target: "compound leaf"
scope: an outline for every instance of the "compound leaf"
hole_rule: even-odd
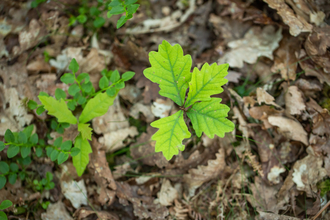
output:
[[[163,118],[151,123],[151,127],[152,126],[160,129],[152,136],[152,140],[156,140],[155,152],[159,152],[162,151],[166,159],[170,160],[173,156],[178,154],[179,150],[183,151],[185,147],[182,143],[183,139],[191,137],[191,135],[184,121],[183,116],[183,111],[181,110],[176,113],[168,117]]]
[[[76,124],[77,122],[77,120],[72,113],[68,108],[64,100],[62,99],[58,101],[52,97],[41,96],[39,95],[38,97],[43,105],[44,105],[44,108],[48,110],[48,114],[56,117],[60,123],[62,122],[66,122],[72,124]]]
[[[211,95],[218,94],[224,90],[220,87],[229,81],[224,78],[228,73],[227,70],[229,66],[228,64],[224,64],[218,65],[215,63],[210,66],[208,63],[205,63],[200,71],[195,67],[192,74],[192,78],[189,84],[189,91],[185,106],[185,107],[189,107],[197,101],[207,101],[211,100]]]
[[[77,155],[72,157],[73,163],[74,167],[75,166],[78,176],[81,176],[89,162],[89,153],[93,152],[92,151],[91,147],[87,139],[83,139],[81,135],[78,135],[75,140],[74,146],[80,150],[80,151]]]
[[[79,123],[85,123],[96,117],[98,117],[104,115],[108,110],[109,106],[111,106],[116,96],[111,97],[105,93],[99,93],[93,98],[88,101],[86,105],[79,118]],[[118,91],[117,91],[115,95],[117,95]]]
[[[190,55],[183,56],[183,51],[180,45],[176,44],[177,45],[171,46],[165,39],[159,47],[158,53],[153,51],[149,53],[149,58],[151,65],[151,67],[144,70],[144,74],[147,78],[153,82],[158,83],[160,88],[159,94],[163,96],[172,99],[176,103],[181,106],[183,105],[187,88],[188,88],[188,83],[191,79],[191,75],[190,71],[192,63],[192,60]]]
[[[194,129],[198,137],[200,137],[203,131],[209,138],[213,139],[215,134],[220,137],[224,137],[225,132],[229,132],[233,131],[235,127],[233,123],[226,118],[230,108],[224,104],[220,104],[221,100],[220,98],[213,98],[207,102],[203,102],[195,103],[187,112],[188,117],[190,118]]]

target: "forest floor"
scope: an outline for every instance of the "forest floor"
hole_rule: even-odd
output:
[[[50,145],[57,136],[73,141],[77,135],[74,126],[65,129],[63,134],[56,133],[55,119],[44,113],[40,116],[26,107],[27,100],[35,100],[39,105],[38,94],[43,91],[54,97],[56,88],[68,91],[68,86],[60,81],[61,76],[68,71],[69,62],[75,57],[80,67],[78,74],[86,72],[90,74],[90,79],[97,91],[102,69],[136,72],[134,78],[129,80],[105,115],[92,120],[93,138],[89,164],[82,176],[78,176],[71,158],[59,165],[46,156],[38,157],[34,148],[23,165],[19,154],[12,158],[7,157],[8,146],[0,154],[0,161],[9,164],[19,162],[19,172],[24,172],[24,177],[20,175],[12,185],[9,180],[0,191],[0,201],[9,200],[14,204],[3,211],[9,219],[124,219],[326,219],[330,219],[327,196],[330,189],[330,19],[330,2],[326,0],[245,0],[138,0],[140,6],[134,16],[120,29],[115,28],[120,14],[107,19],[106,10],[101,10],[103,1],[57,0],[42,1],[36,8],[32,8],[30,0],[0,0],[0,140],[3,141],[7,128],[16,133],[33,124],[36,133]],[[216,96],[222,98],[222,103],[230,107],[229,118],[235,125],[235,130],[222,137],[211,139],[204,134],[199,138],[194,134],[185,143],[185,150],[167,161],[161,152],[155,154],[155,143],[150,137],[158,130],[150,126],[151,122],[175,113],[179,107],[171,100],[160,96],[158,84],[153,83],[143,75],[143,70],[150,67],[148,55],[149,51],[156,51],[163,40],[181,45],[185,54],[191,54],[193,67],[202,67],[204,63],[229,63],[228,82],[224,87],[224,92]],[[50,190],[37,188],[35,182],[48,177],[47,173],[52,173],[54,185]],[[95,27],[95,15],[91,11],[98,7],[101,11],[97,16],[105,19],[101,27]],[[5,176],[4,168],[0,168],[0,176]],[[82,25],[75,18],[85,20]]]

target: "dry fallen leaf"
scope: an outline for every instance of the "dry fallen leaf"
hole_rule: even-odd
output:
[[[171,99],[167,98],[166,101],[162,99],[156,99],[156,100],[151,107],[151,111],[155,117],[158,117],[163,118],[169,116],[170,111],[172,108],[174,104],[174,103]]]
[[[300,47],[302,43],[301,40],[298,39],[287,34],[286,34],[281,41],[279,47],[275,52],[274,64],[271,69],[274,73],[280,72],[281,75],[283,79],[288,80],[286,79],[295,80],[296,78],[296,71],[298,63],[298,59],[295,53],[300,51]]]
[[[59,218],[62,220],[73,220],[68,211],[66,210],[65,205],[62,201],[58,201],[58,202],[53,204],[49,204],[46,212],[41,214],[41,219],[44,220],[58,220]]]
[[[271,125],[279,127],[280,132],[281,132],[290,139],[302,142],[303,143],[307,146],[308,146],[308,142],[307,133],[304,129],[301,124],[296,121],[280,116],[270,116],[269,115],[268,120]]]
[[[93,152],[90,156],[90,161],[88,165],[89,170],[91,174],[93,174],[94,179],[98,186],[99,187],[101,188],[99,192],[98,202],[103,205],[108,204],[106,205],[110,205],[115,201],[116,187],[115,180],[114,180],[108,163],[106,159],[105,151],[97,149],[99,144],[98,144],[97,140],[93,136],[92,142],[92,146]]]
[[[273,52],[279,45],[279,43],[282,38],[281,29],[275,30],[274,26],[267,26],[262,29],[259,27],[254,26],[245,34],[243,39],[232,41],[227,44],[233,50],[231,50],[218,60],[219,64],[225,63],[229,63],[230,67],[235,67],[242,68],[244,64],[243,61],[247,62],[247,63],[251,64],[255,63],[260,56],[264,56],[270,58],[268,59],[273,59]]]
[[[296,185],[298,190],[303,191],[305,191],[308,197],[313,197],[318,190],[316,184],[317,182],[321,180],[326,176],[327,176],[327,172],[325,168],[322,167],[323,163],[323,162],[322,158],[309,154],[309,155],[302,159],[297,161],[294,165],[293,168],[292,180]]]
[[[294,36],[298,36],[301,32],[311,32],[313,28],[313,26],[307,22],[304,18],[299,15],[296,15],[293,11],[285,2],[285,0],[264,0],[269,6],[270,7],[276,10],[277,10],[278,16],[279,14],[282,18],[283,22],[289,26],[290,28],[290,34]]]
[[[183,178],[185,183],[188,185],[188,195],[186,196],[190,197],[194,196],[195,192],[195,190],[201,186],[204,183],[212,179],[216,178],[220,177],[219,176],[223,171],[226,167],[225,158],[225,153],[224,148],[220,148],[218,153],[216,155],[216,159],[214,160],[210,160],[208,161],[208,165],[204,166],[200,166],[199,165],[197,169],[192,169],[188,170],[189,174],[185,174]]]
[[[67,182],[63,181],[61,183],[61,189],[64,196],[69,200],[70,200],[73,207],[78,208],[82,206],[80,205],[86,205],[88,204],[87,197],[87,192],[85,184],[83,179],[82,179],[78,182],[74,181],[76,180],[71,180]]]
[[[88,208],[84,207],[79,209],[73,214],[73,217],[77,218],[78,220],[85,219],[89,216],[94,214],[98,217],[97,218],[96,220],[120,220],[120,219],[117,215],[107,211],[101,211],[89,210]],[[90,216],[89,218],[91,218]]]
[[[303,112],[306,108],[302,95],[297,86],[290,86],[286,92],[285,90],[285,102],[286,110],[290,113],[288,114],[295,115],[295,114],[300,115],[302,110]]]
[[[252,206],[257,208],[257,211],[261,210],[266,211],[267,211],[278,214],[280,210],[285,210],[286,208],[279,205],[274,197],[275,197],[277,193],[281,186],[282,185],[268,186],[260,177],[256,176],[254,179],[254,184],[251,184],[250,188],[253,194],[253,196],[251,196],[247,197],[248,201],[250,202]]]
[[[274,102],[275,98],[268,93],[263,89],[259,87],[257,89],[257,100],[260,106],[262,102],[265,102],[266,104],[275,106],[279,108],[282,108]]]
[[[170,180],[166,179],[163,179],[163,183],[162,183],[160,191],[157,194],[158,200],[161,205],[166,206],[170,206],[172,205],[174,200],[177,199],[178,199],[179,195],[177,190],[172,186]]]
[[[141,112],[146,118],[146,122],[149,123],[155,120],[155,116],[152,114],[150,105],[144,105],[143,103],[139,102],[137,103],[135,103],[130,109],[130,116],[131,116],[136,119],[139,119],[139,113]]]

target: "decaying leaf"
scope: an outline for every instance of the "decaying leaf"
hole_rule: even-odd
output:
[[[138,119],[139,117],[139,113],[141,112],[146,118],[146,122],[149,123],[153,121],[154,121],[155,117],[152,113],[150,105],[144,105],[143,103],[139,102],[133,105],[130,110],[130,114],[133,118]]]
[[[296,78],[296,71],[298,63],[298,59],[295,53],[300,51],[300,47],[302,43],[301,40],[298,39],[287,34],[286,34],[281,41],[279,47],[275,52],[274,64],[271,69],[274,73],[280,72],[281,75],[283,79],[288,80],[286,79],[295,80]]]
[[[308,144],[307,133],[304,129],[301,124],[296,121],[280,116],[269,116],[268,119],[269,123],[275,126],[279,127],[280,131],[286,136],[290,139],[302,142],[303,143],[307,146]]]
[[[173,102],[171,99],[165,99],[167,100],[160,99],[156,99],[156,100],[151,106],[151,111],[155,117],[158,117],[163,118],[168,116],[172,108],[174,103]]]
[[[58,201],[58,202],[53,204],[49,204],[46,212],[41,214],[41,219],[44,220],[56,220],[60,218],[63,220],[73,220],[73,219],[70,215],[66,209],[64,204],[62,201]]]
[[[73,215],[75,217],[79,220],[84,219],[85,219],[89,216],[95,214],[96,217],[97,215],[97,220],[120,220],[120,219],[116,214],[106,211],[100,211],[90,210],[87,208],[84,207],[77,210],[76,211]]]
[[[149,218],[157,220],[161,220],[166,218],[165,217],[169,215],[169,211],[166,207],[159,204],[155,204],[153,197],[139,196],[137,193],[138,186],[130,186],[129,184],[122,182],[116,182],[117,186],[117,197],[119,198],[119,202],[124,205],[128,205],[128,201],[132,203],[133,205],[134,211],[134,215],[140,218],[144,219]]]
[[[285,3],[285,0],[264,0],[269,6],[270,7],[276,10],[278,14],[282,17],[283,22],[286,24],[290,27],[290,34],[294,36],[298,35],[302,32],[311,32],[313,28],[313,26],[307,22],[304,18],[299,15],[296,15],[292,9]]]
[[[292,175],[293,179],[292,178],[293,181],[296,185],[298,190],[305,191],[307,195],[307,196],[311,197],[317,193],[317,188],[316,183],[321,180],[326,176],[327,176],[327,172],[325,168],[322,167],[323,163],[323,162],[322,158],[309,154],[309,155],[302,159],[297,161],[294,165],[293,167],[293,171],[294,171]]]
[[[97,146],[99,145],[95,137],[92,141],[92,146],[93,152],[90,156],[90,162],[88,166],[90,173],[92,173],[94,178],[93,178],[96,182],[99,187],[101,188],[99,192],[98,202],[103,205],[106,204],[111,205],[114,201],[115,200],[116,188],[115,180],[114,180],[106,158],[105,151],[101,150],[99,150]]]
[[[68,182],[62,181],[61,183],[61,187],[63,195],[69,200],[70,200],[73,207],[78,208],[82,205],[86,205],[88,204],[87,197],[87,192],[85,184],[83,179],[77,182],[74,180],[69,180]]]
[[[299,87],[294,86],[290,86],[286,92],[285,90],[285,101],[286,109],[291,115],[295,115],[296,114],[300,115],[302,111],[306,109],[306,104],[305,106],[304,100],[301,93],[298,88]]]
[[[254,180],[255,184],[251,184],[250,188],[253,194],[253,196],[251,196],[247,197],[249,202],[251,203],[253,207],[257,207],[257,211],[261,210],[265,211],[269,211],[273,213],[279,213],[280,210],[285,210],[285,208],[279,205],[276,200],[274,198],[281,186],[282,185],[269,186],[260,178],[257,175]]]
[[[259,87],[258,89],[257,87],[257,100],[259,104],[259,105],[263,102],[264,102],[269,105],[273,105],[279,108],[282,108],[274,102],[275,98],[268,93],[263,89]]]
[[[218,61],[219,64],[225,63],[229,63],[229,67],[235,67],[242,68],[244,64],[243,61],[252,64],[256,62],[258,57],[263,56],[270,58],[268,59],[273,59],[273,52],[279,45],[279,43],[282,38],[281,29],[275,30],[274,26],[267,26],[262,29],[255,26],[250,29],[244,36],[242,39],[234,41],[228,43],[228,45],[232,50],[228,52],[222,57]]]
[[[312,33],[309,36],[305,42],[305,48],[307,53],[316,64],[322,67],[324,71],[328,74],[330,73],[330,53],[328,49],[330,46],[330,26],[326,26],[322,28],[314,28]]]
[[[177,190],[172,186],[170,180],[166,179],[164,179],[160,190],[157,194],[158,200],[159,198],[159,203],[164,206],[170,206],[172,205],[174,200],[177,199],[178,199],[179,195]]]
[[[184,181],[188,186],[188,196],[190,197],[194,195],[195,194],[195,190],[201,186],[204,183],[212,179],[219,177],[219,176],[223,171],[226,167],[225,158],[225,153],[224,148],[220,148],[218,153],[216,155],[217,158],[214,160],[210,160],[208,161],[208,165],[204,166],[200,166],[199,165],[197,169],[190,169],[188,172],[190,173],[184,175]]]

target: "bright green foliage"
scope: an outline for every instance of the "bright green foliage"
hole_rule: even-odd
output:
[[[112,105],[115,98],[115,96],[110,97],[110,96],[105,93],[99,93],[92,99],[87,103],[84,109],[79,118],[79,122],[81,123],[85,123],[96,117],[98,117],[104,115],[108,110],[109,106],[111,106]]]
[[[191,75],[190,71],[192,63],[192,60],[190,55],[183,56],[183,51],[179,44],[172,46],[166,41],[162,41],[164,42],[159,46],[159,52],[155,52],[153,51],[149,53],[149,58],[151,65],[151,67],[144,70],[144,75],[153,82],[158,83],[160,88],[159,94],[163,96],[171,99],[177,104],[181,106],[183,105],[186,91],[188,87],[188,83],[191,79]]]
[[[227,84],[228,80],[224,78],[228,73],[229,64],[224,64],[218,65],[214,63],[210,66],[206,62],[200,71],[195,67],[192,74],[192,78],[189,84],[189,91],[185,106],[188,107],[197,101],[207,101],[211,100],[210,96],[212,95],[219,94],[223,92],[222,85]]]
[[[73,158],[73,164],[76,168],[77,173],[80,177],[82,175],[85,169],[89,162],[89,153],[92,153],[92,150],[90,145],[87,139],[83,139],[81,135],[78,135],[76,139],[75,140],[74,147],[80,150],[80,153],[74,157]]]
[[[83,139],[91,140],[92,131],[92,127],[91,129],[88,124],[80,124],[82,123],[78,124],[78,130],[81,134]]]
[[[46,178],[43,178],[43,179],[39,181],[35,179],[33,182],[35,190],[38,191],[42,192],[41,193],[45,190],[50,190],[54,188],[55,187],[55,183],[51,181],[53,180],[53,176],[51,172],[47,172],[46,174]]]
[[[168,117],[163,118],[152,123],[151,122],[151,126],[155,127],[160,129],[152,136],[152,140],[156,141],[155,151],[158,152],[162,151],[166,159],[170,160],[173,156],[178,154],[179,150],[183,151],[185,147],[182,143],[183,139],[191,137],[191,135],[184,121],[183,116],[183,111],[178,111],[178,112]]]
[[[158,52],[153,51],[149,53],[149,59],[152,66],[144,70],[144,75],[153,82],[158,83],[160,88],[159,94],[171,99],[180,106],[181,110],[173,115],[151,123],[152,126],[160,129],[151,137],[156,141],[155,151],[158,152],[162,151],[166,159],[170,160],[173,156],[178,154],[178,150],[183,151],[185,147],[182,143],[184,138],[189,138],[191,135],[184,120],[184,112],[189,117],[198,137],[204,132],[208,137],[213,138],[215,134],[222,138],[225,133],[232,131],[235,127],[233,123],[226,118],[230,109],[226,105],[220,104],[221,99],[217,98],[212,98],[209,96],[221,93],[224,90],[220,87],[229,81],[224,78],[227,74],[228,64],[217,65],[215,63],[211,65],[205,63],[200,72],[196,67],[192,73],[190,72],[192,61],[189,55],[183,56],[183,52],[180,45],[171,46],[167,41],[163,41],[159,48]],[[189,91],[186,98],[186,92],[189,87]]]
[[[53,116],[57,118],[59,122],[64,122],[72,124],[76,124],[77,122],[77,120],[72,113],[68,108],[64,100],[62,99],[59,101],[58,101],[52,97],[40,96],[38,96],[39,99],[44,106],[44,108],[48,110],[48,114]]]
[[[190,118],[194,129],[198,137],[200,137],[203,131],[209,138],[213,139],[215,134],[220,137],[224,137],[225,133],[233,131],[233,123],[226,118],[230,109],[227,105],[220,104],[221,100],[220,98],[213,98],[207,102],[199,102],[194,104],[187,112],[188,117]]]
[[[4,200],[0,205],[0,210],[3,210],[8,208],[14,204],[9,200]],[[8,219],[6,214],[2,211],[0,211],[0,219],[2,220],[6,220]]]
[[[109,18],[113,15],[121,14],[125,13],[125,15],[121,16],[117,23],[117,28],[119,28],[125,24],[127,20],[131,19],[133,16],[133,15],[137,10],[139,6],[139,4],[134,4],[138,1],[136,0],[112,0],[110,4],[108,4],[108,8],[109,10],[107,14],[108,18]]]

